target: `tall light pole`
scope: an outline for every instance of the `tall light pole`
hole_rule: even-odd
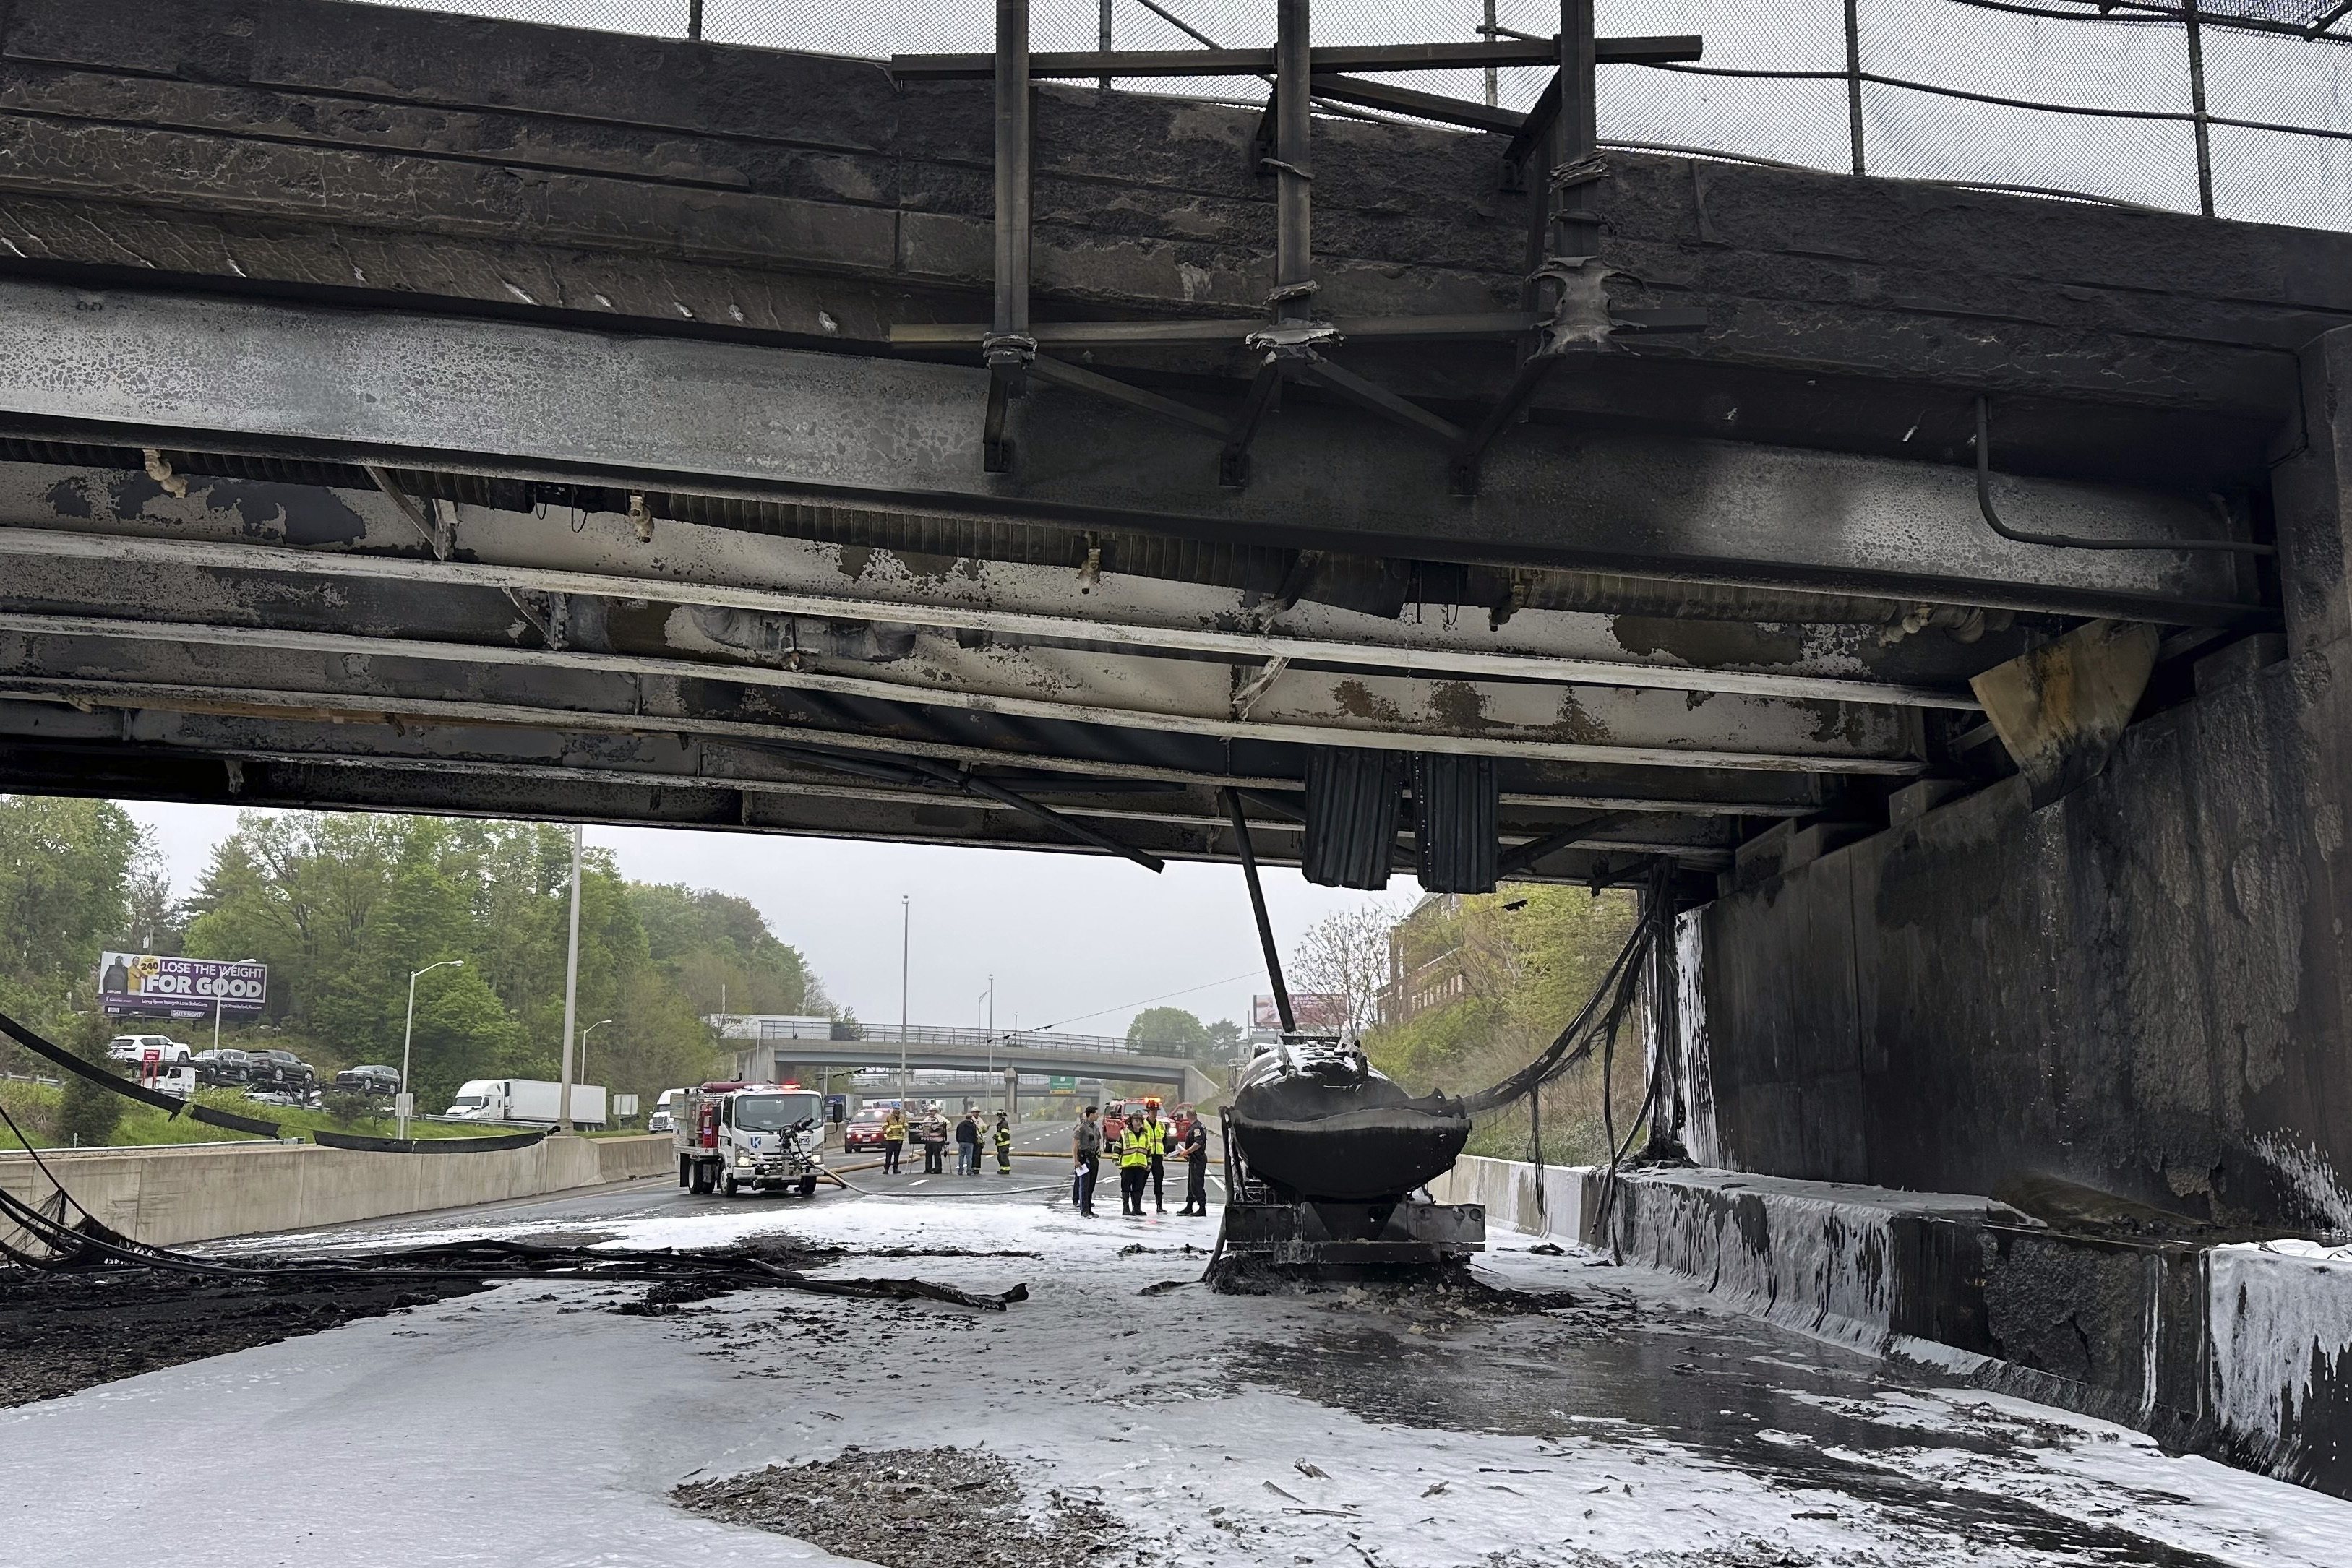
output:
[[[579,944],[580,894],[583,829],[575,823],[571,831],[571,877],[569,928],[559,1096],[559,1126],[565,1134],[574,1131],[572,1114],[572,1094]]]
[[[463,967],[463,959],[443,960],[412,973],[409,977],[406,1019],[404,1031],[404,1045],[398,1103],[403,1108],[398,1118],[397,1135],[404,1140],[407,1137],[413,1095],[410,1075],[415,998],[416,982],[421,976],[441,967]]]
[[[581,1032],[579,1054],[579,1072],[583,1082],[588,1076],[586,1072],[586,1048],[588,1040],[595,1029],[612,1024],[614,1020],[607,1018],[588,1026]]]
[[[218,1061],[221,1051],[221,988],[218,982],[212,988],[212,1051],[215,1061]],[[407,1070],[402,1070],[402,1090],[407,1085]],[[242,964],[252,964],[252,959],[236,959]]]
[[[992,972],[988,977],[988,987],[981,996],[986,1002],[986,1024],[984,1033],[988,1076],[983,1082],[992,1086],[993,1077],[993,1019],[994,981]],[[983,1090],[983,1103],[986,1097],[986,1089]],[[977,1014],[980,998],[976,998]]]
[[[902,1113],[907,1110],[909,1089],[907,1047],[907,1034],[908,1023],[908,988],[910,967],[910,946],[911,920],[910,895],[902,895],[902,982],[900,1046],[900,1098]]]

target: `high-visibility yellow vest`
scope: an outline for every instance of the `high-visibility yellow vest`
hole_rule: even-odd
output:
[[[1157,1145],[1152,1134],[1147,1131],[1130,1131],[1121,1134],[1118,1146],[1121,1167],[1148,1166],[1152,1154]]]

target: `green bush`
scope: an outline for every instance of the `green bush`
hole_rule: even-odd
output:
[[[328,1091],[322,1097],[321,1104],[329,1118],[340,1126],[347,1128],[377,1113],[378,1104],[376,1097],[358,1090]]]
[[[110,1141],[128,1104],[126,1097],[78,1074],[67,1073],[55,1134],[65,1146],[101,1146]],[[113,1020],[95,1006],[77,1017],[65,1042],[77,1056],[107,1071],[105,1050],[114,1034]]]

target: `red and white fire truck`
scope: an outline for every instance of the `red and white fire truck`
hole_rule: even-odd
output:
[[[719,1190],[731,1197],[745,1190],[792,1190],[805,1197],[813,1195],[822,1177],[822,1095],[795,1083],[775,1084],[729,1082],[709,1083],[679,1093],[672,1103],[679,1185],[701,1195]]]

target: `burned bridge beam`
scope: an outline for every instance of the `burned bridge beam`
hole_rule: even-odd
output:
[[[1831,589],[2173,623],[2232,624],[2262,617],[2258,588],[2243,563],[2167,552],[2063,550],[2000,539],[1978,517],[1972,474],[1950,465],[1653,434],[1532,426],[1512,433],[1489,454],[1482,495],[1452,497],[1444,459],[1357,411],[1293,400],[1259,434],[1260,479],[1244,492],[1220,487],[1213,440],[1187,441],[1150,417],[1046,386],[1016,409],[1037,458],[1018,476],[986,474],[971,411],[986,391],[983,369],[710,341],[631,338],[507,322],[124,290],[101,293],[12,278],[0,282],[0,423],[53,437],[200,451],[270,454],[757,498],[802,497],[956,517],[1013,517],[1073,528],[1125,525],[1187,537],[1509,565],[1584,567],[1700,582]],[[2002,510],[2053,532],[2137,538],[2203,538],[2248,526],[2205,495],[2006,476],[1996,482]]]

